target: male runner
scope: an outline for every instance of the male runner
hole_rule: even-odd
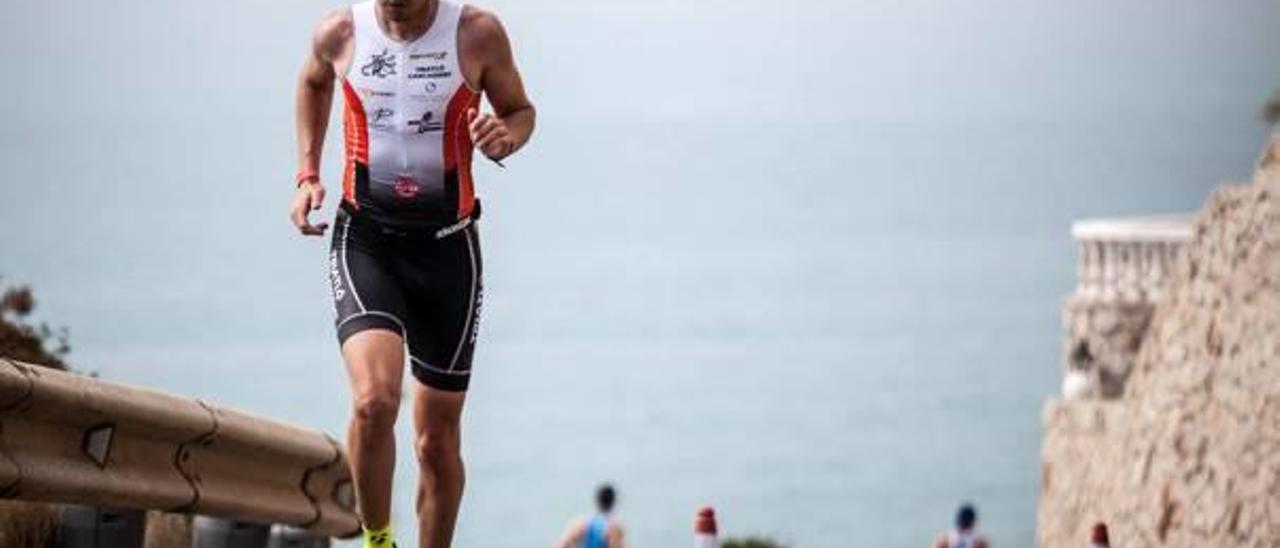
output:
[[[616,502],[616,492],[610,484],[603,484],[596,490],[596,514],[588,518],[580,518],[572,521],[556,544],[554,548],[625,548],[624,533],[621,522],[614,516],[612,511]]]
[[[451,0],[369,0],[330,14],[318,25],[297,88],[298,188],[292,204],[292,221],[303,235],[322,236],[328,224],[310,224],[308,211],[320,208],[325,192],[317,173],[335,85],[340,86],[344,100],[345,170],[329,259],[338,338],[350,380],[354,406],[347,439],[366,548],[394,547],[389,514],[395,451],[393,428],[398,412],[406,353],[413,377],[413,417],[419,476],[417,511],[421,548],[449,548],[464,484],[459,430],[482,299],[481,260],[476,223],[480,213],[470,169],[473,146],[495,162],[512,154],[527,142],[534,128],[534,109],[526,95],[504,30],[495,15]],[[479,113],[481,95],[487,95],[495,114]]]
[[[931,548],[989,548],[990,545],[985,536],[977,532],[976,527],[977,517],[976,510],[972,504],[964,503],[957,512],[955,524],[955,529],[941,533],[931,544]]]

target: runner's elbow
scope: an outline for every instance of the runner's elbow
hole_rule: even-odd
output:
[[[533,134],[536,124],[536,110],[532,103],[527,102],[511,108],[500,116],[508,125],[525,129],[526,139]]]
[[[309,67],[304,68],[299,75],[299,90],[303,92],[322,94],[331,92],[334,86],[333,79],[323,74],[319,74],[314,70]]]

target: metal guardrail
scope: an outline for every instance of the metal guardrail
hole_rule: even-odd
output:
[[[295,525],[323,535],[344,537],[356,534],[359,529],[348,463],[338,443],[325,434],[187,398],[112,383],[0,358],[0,497],[205,514],[256,523]]]

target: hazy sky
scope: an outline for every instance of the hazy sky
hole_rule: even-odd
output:
[[[984,183],[1039,203],[1069,200],[1083,187],[1105,189],[1150,168],[1198,198],[1213,181],[1243,177],[1262,128],[1253,115],[1263,98],[1280,83],[1271,60],[1280,52],[1274,31],[1280,8],[1275,2],[1047,2],[837,1],[823,2],[581,0],[577,1],[500,1],[484,5],[502,14],[539,113],[539,138],[491,193],[547,188],[541,212],[561,215],[574,198],[635,213],[652,206],[679,215],[677,201],[706,211],[727,199],[752,200],[751,194],[689,186],[678,197],[613,192],[641,180],[671,186],[699,172],[727,178],[785,172],[800,188],[816,179],[847,178],[871,196],[899,196],[860,218],[902,219],[914,200],[981,201]],[[307,273],[309,253],[284,226],[294,160],[292,101],[296,71],[314,20],[340,3],[296,0],[196,2],[149,1],[103,2],[54,0],[14,3],[0,23],[0,70],[10,76],[0,94],[0,150],[8,171],[0,213],[11,228],[2,252],[4,275],[46,285],[45,312],[71,320],[110,309],[157,328],[155,312],[104,297],[96,281],[124,291],[144,289],[173,313],[184,297],[219,282],[238,291],[260,291],[263,280]],[[1165,166],[1143,166],[1135,149],[1158,151],[1171,161]],[[1074,212],[1049,220],[1029,206],[1027,216],[1056,231]],[[949,181],[920,175],[945,163],[954,169]],[[77,325],[80,343],[98,341],[97,327]],[[336,173],[335,132],[331,132],[326,174]],[[675,149],[673,135],[696,140],[697,150]],[[1120,213],[1144,208],[1118,200],[1109,206]],[[918,219],[923,224],[952,222],[945,215]],[[636,234],[658,219],[636,218]],[[896,158],[892,175],[875,163]],[[1046,153],[1055,164],[1031,158]],[[1104,200],[1091,213],[1107,212]]]

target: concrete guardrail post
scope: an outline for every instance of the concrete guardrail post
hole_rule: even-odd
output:
[[[145,536],[146,518],[144,511],[111,509],[79,505],[64,505],[61,510],[59,530],[60,546],[64,548],[142,548]]]
[[[331,542],[329,537],[318,535],[305,529],[286,525],[277,525],[272,528],[268,548],[330,548]]]
[[[270,534],[270,526],[248,523],[234,520],[201,515],[195,518],[192,531],[193,536],[192,548],[266,548]]]

